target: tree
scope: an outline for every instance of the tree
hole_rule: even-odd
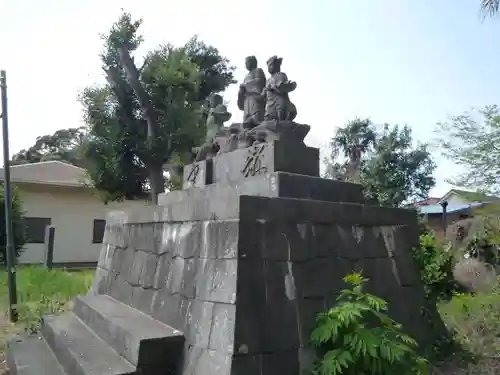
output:
[[[401,128],[395,124],[392,128],[386,124],[383,131],[377,137],[374,149],[369,151],[361,169],[361,182],[365,188],[366,195],[384,205],[400,206],[405,203],[427,198],[430,191],[435,185],[434,173],[436,166],[425,144],[421,144],[414,147],[410,128],[406,125]]]
[[[82,167],[84,164],[81,156],[81,147],[85,136],[84,127],[77,128],[61,129],[52,134],[37,137],[35,144],[27,149],[21,150],[12,157],[12,164],[18,164],[33,163],[51,160],[58,160]]]
[[[162,45],[147,54],[141,67],[137,68],[130,56],[141,44],[143,38],[137,33],[142,21],[133,21],[130,14],[124,13],[103,38],[104,46],[101,58],[108,83],[102,86],[88,87],[81,95],[88,131],[83,153],[89,176],[97,189],[105,193],[105,199],[112,200],[129,199],[146,196],[154,184],[160,184],[164,189],[164,168],[173,175],[177,171],[173,167],[176,163],[189,161],[192,156],[192,148],[200,143],[205,133],[205,125],[201,108],[210,93],[220,92],[233,82],[233,67],[228,65],[228,60],[220,55],[216,48],[205,44],[195,36],[183,46]]]
[[[13,186],[12,191],[12,216],[14,239],[14,244],[16,256],[18,258],[27,239],[26,236],[25,225],[23,221],[23,214],[22,203],[17,189]],[[4,187],[2,184],[0,187],[0,257],[0,264],[6,265],[6,245],[7,241],[6,236],[4,191]]]
[[[327,175],[332,178],[341,179],[350,182],[360,183],[360,179],[359,175],[362,157],[370,148],[374,146],[376,138],[376,132],[373,124],[370,119],[362,119],[356,118],[355,120],[349,121],[345,127],[338,130],[335,137],[331,140],[330,144],[331,150],[330,159],[325,160],[327,167]],[[338,157],[342,157],[346,160],[341,163],[338,162]]]
[[[348,123],[344,128],[339,130],[331,142],[332,153],[326,161],[327,167],[327,177],[339,179],[350,182],[362,183],[365,194],[369,199],[388,206],[400,206],[413,200],[426,198],[429,192],[435,184],[433,173],[436,167],[425,144],[414,147],[410,128],[405,125],[402,129],[398,125],[391,127],[386,123],[380,131],[369,119],[357,119]]]
[[[480,0],[480,6],[483,13],[486,16],[492,17],[498,14],[500,9],[500,0]]]
[[[495,105],[472,111],[466,112],[460,115],[451,117],[446,121],[437,124],[438,140],[437,144],[445,156],[463,168],[463,172],[450,182],[454,185],[472,189],[476,189],[494,195],[500,194],[500,116],[499,107]]]

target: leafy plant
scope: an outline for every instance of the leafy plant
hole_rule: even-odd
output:
[[[352,273],[343,279],[351,288],[342,290],[334,307],[318,316],[317,324],[311,335],[312,342],[319,350],[321,359],[316,363],[313,371],[314,375],[363,375],[392,374],[396,375],[415,374],[428,374],[428,362],[417,354],[417,343],[413,338],[402,332],[402,326],[389,317],[386,313],[388,309],[386,301],[362,290],[364,285],[368,280],[360,273]]]
[[[453,273],[454,260],[451,253],[439,245],[433,233],[428,233],[420,236],[420,246],[414,249],[412,254],[415,262],[420,272],[427,298],[431,301],[448,300],[460,289],[454,278]]]
[[[12,188],[12,220],[14,239],[14,245],[16,258],[19,257],[26,241],[26,236],[25,225],[23,221],[23,213],[22,202],[19,195],[18,189],[14,185]],[[5,212],[4,187],[3,184],[0,188],[0,265],[6,265],[6,247],[7,239],[6,237]]]

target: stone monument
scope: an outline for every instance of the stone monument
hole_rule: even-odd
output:
[[[193,180],[185,189],[159,195],[159,206],[142,208],[129,212],[114,212],[108,215],[104,242],[93,284],[86,296],[76,297],[72,311],[59,316],[43,317],[41,337],[21,337],[8,344],[7,359],[13,374],[34,375],[116,375],[120,374],[239,375],[298,375],[309,368],[315,356],[308,343],[316,315],[331,306],[344,286],[342,279],[348,273],[361,270],[370,279],[368,290],[389,301],[390,315],[424,346],[445,329],[434,307],[426,301],[418,272],[414,266],[410,250],[420,243],[416,213],[411,210],[366,205],[359,185],[319,178],[319,149],[306,146],[303,141],[310,127],[293,123],[296,112],[287,95],[295,86],[279,70],[280,60],[272,57],[268,63],[271,75],[266,85],[266,116],[259,125],[227,131],[225,139],[251,141],[251,145],[218,154],[186,166]]]
[[[264,118],[265,102],[265,98],[262,94],[266,84],[266,78],[262,69],[257,67],[257,59],[253,56],[248,56],[245,61],[245,65],[249,73],[247,74],[239,88],[238,99],[238,108],[243,111],[243,128],[252,128],[260,124]]]

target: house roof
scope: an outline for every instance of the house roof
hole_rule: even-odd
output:
[[[470,202],[486,202],[499,201],[500,197],[493,196],[482,193],[455,189],[451,189],[450,191],[443,196],[439,202],[440,203],[444,202],[444,201],[448,200],[451,195],[455,194],[461,197]]]
[[[40,184],[64,186],[69,186],[80,187],[85,186],[86,177],[84,169],[61,161],[45,161],[43,162],[12,165],[10,169],[11,182],[19,182]],[[0,181],[4,181],[4,170],[3,167],[0,171]]]
[[[421,206],[434,204],[438,204],[438,203],[441,199],[442,198],[431,197],[414,203],[412,206]]]
[[[432,204],[428,205],[419,206],[415,207],[420,214],[430,215],[437,214],[443,214],[443,207],[439,204]],[[473,203],[456,205],[447,206],[447,214],[454,213],[469,210],[467,209],[475,208],[479,207],[485,204],[484,202],[471,202]]]

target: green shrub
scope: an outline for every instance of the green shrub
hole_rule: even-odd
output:
[[[457,341],[466,349],[478,358],[490,357],[489,358],[497,357],[500,350],[500,287],[498,284],[493,290],[486,292],[479,292],[475,294],[458,294],[448,303],[438,304],[441,316]],[[484,372],[485,375],[490,372]],[[491,374],[499,372],[493,372]]]
[[[19,257],[26,240],[25,226],[23,220],[23,216],[22,203],[17,190],[14,186],[12,192],[12,215],[14,238],[14,242],[16,257]],[[6,265],[6,245],[7,241],[6,234],[5,215],[4,192],[4,186],[0,184],[0,265]]]
[[[384,300],[363,291],[363,286],[368,280],[358,273],[354,273],[345,277],[344,281],[352,287],[341,291],[335,306],[325,313],[319,314],[316,326],[311,337],[313,344],[318,348],[320,360],[315,365],[313,373],[319,375],[376,375],[380,374],[409,375],[427,374],[429,365],[425,359],[417,355],[417,343],[410,337],[402,332],[402,327],[386,315],[387,304]]]
[[[447,232],[447,237],[451,244],[453,251],[458,259],[463,259],[464,254],[468,254],[476,257],[483,262],[496,266],[500,264],[499,252],[500,244],[500,218],[497,216],[485,215],[487,216],[478,216],[458,221],[450,226]]]
[[[420,236],[420,246],[413,250],[412,254],[416,265],[420,272],[427,298],[431,301],[448,300],[460,289],[454,278],[453,271],[454,263],[454,259],[451,253],[439,245],[435,237],[431,232]]]

